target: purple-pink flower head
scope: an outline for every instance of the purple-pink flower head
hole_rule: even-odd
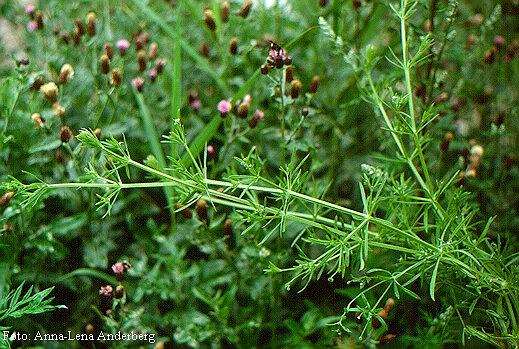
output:
[[[105,297],[111,297],[113,292],[113,290],[112,286],[108,285],[104,286],[102,286],[99,291],[99,294]]]
[[[130,47],[130,43],[128,40],[124,39],[120,39],[116,42],[116,46],[119,51],[121,55],[124,55],[129,48]]]
[[[123,263],[122,262],[118,262],[113,265],[112,266],[112,271],[117,275],[122,275],[124,273],[125,269],[125,267]]]
[[[27,15],[33,15],[36,9],[35,5],[31,3],[29,3],[25,5],[24,10]]]
[[[218,103],[217,108],[221,115],[223,117],[227,116],[227,114],[231,111],[232,107],[231,102],[227,100],[222,100]]]
[[[139,92],[142,92],[144,84],[144,80],[140,77],[135,77],[137,78],[132,79],[131,84],[132,82],[132,86]]]
[[[29,21],[27,24],[27,29],[29,32],[33,32],[38,29],[38,24],[34,21]]]
[[[201,103],[200,99],[195,99],[190,102],[190,104],[191,108],[195,110],[195,111],[199,111],[201,107]]]
[[[117,277],[118,279],[122,279],[124,272],[130,268],[130,265],[126,262],[115,262],[117,263],[113,264],[111,268],[113,272]]]

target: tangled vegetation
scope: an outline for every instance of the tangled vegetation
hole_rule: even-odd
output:
[[[519,68],[518,4],[513,1],[396,0],[264,1],[177,0],[69,1],[48,0],[35,3],[12,1],[0,3],[2,46],[0,50],[0,320],[1,346],[96,347],[349,348],[386,346],[392,348],[494,347],[515,349],[519,344],[519,199],[518,88]]]

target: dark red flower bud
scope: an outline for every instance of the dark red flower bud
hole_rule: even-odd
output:
[[[110,60],[112,60],[114,53],[112,45],[109,43],[105,43],[104,46],[104,51],[106,55],[107,55]]]
[[[238,39],[235,37],[233,37],[230,41],[229,47],[229,51],[232,55],[236,55],[238,51]]]
[[[204,57],[209,58],[210,54],[210,49],[207,43],[206,44],[205,42],[201,44],[199,48],[199,53]]]
[[[196,203],[196,210],[199,220],[206,223],[208,222],[208,205],[206,201],[202,199],[199,199]]]
[[[255,128],[262,119],[263,121],[264,116],[264,112],[258,109],[254,112],[254,113],[252,117],[249,122],[249,127],[251,128]]]
[[[96,33],[96,17],[95,13],[91,12],[90,11],[87,15],[86,21],[87,23],[87,32],[90,37],[94,36]]]
[[[122,82],[122,74],[120,70],[116,68],[117,69],[112,70],[111,75],[111,84],[115,86],[120,86]]]
[[[228,1],[224,1],[221,6],[220,11],[220,17],[222,22],[224,23],[228,22],[230,10],[230,5]]]
[[[204,12],[204,21],[206,25],[211,31],[215,31],[216,27],[216,23],[215,21],[213,12],[209,9],[206,9]]]
[[[71,130],[68,126],[65,125],[60,128],[60,138],[63,143],[66,143],[70,141],[70,140],[73,136],[73,134]]]
[[[107,54],[103,54],[100,59],[100,70],[102,74],[108,74],[110,70],[110,60]]]
[[[114,293],[114,298],[119,299],[121,299],[124,295],[125,291],[123,286],[122,285],[118,285],[115,290]]]
[[[317,75],[315,75],[312,79],[312,80],[309,87],[309,92],[314,94],[317,92],[320,82],[320,77]]]
[[[10,202],[13,196],[14,196],[14,192],[10,191],[5,193],[0,197],[0,207],[5,206],[7,206]]]
[[[249,14],[252,6],[252,0],[244,0],[244,1],[238,13],[238,15],[244,18],[248,17]]]
[[[287,83],[291,83],[293,81],[294,77],[294,70],[292,66],[287,66],[285,72],[285,80]]]
[[[302,89],[302,84],[300,80],[296,79],[294,79],[291,83],[291,87],[290,94],[293,99],[294,99],[298,98]]]
[[[147,61],[147,56],[145,51],[143,50],[139,50],[137,53],[137,60],[140,73],[141,72],[142,72],[146,69]]]
[[[270,69],[270,65],[266,64],[263,64],[260,69],[262,75],[267,75],[269,73]]]

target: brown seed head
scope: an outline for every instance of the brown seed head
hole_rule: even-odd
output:
[[[111,84],[115,86],[120,86],[122,81],[122,74],[120,70],[116,68],[117,69],[113,69],[111,73]]]
[[[293,81],[294,77],[294,71],[293,66],[287,66],[285,72],[285,79],[287,83],[291,83]]]
[[[232,37],[234,38],[231,38],[229,46],[229,50],[230,54],[235,55],[237,54],[238,50],[238,39],[236,37]]]
[[[244,1],[238,13],[238,15],[244,18],[248,17],[249,14],[252,6],[252,0],[244,0]]]
[[[220,11],[220,17],[223,23],[224,23],[228,22],[230,10],[230,5],[228,1],[224,1],[221,6]]]
[[[208,9],[207,8],[204,12],[204,21],[206,25],[211,31],[215,31],[216,27],[216,24],[212,10]]]
[[[112,45],[109,43],[105,43],[104,46],[104,51],[106,55],[107,55],[110,60],[114,59],[113,58],[114,53]]]
[[[94,12],[89,12],[87,15],[86,21],[87,23],[87,32],[90,37],[94,36],[96,33],[96,16]]]
[[[137,59],[140,73],[141,72],[143,72],[146,68],[147,60],[147,56],[145,51],[143,50],[139,50],[137,53]]]
[[[314,94],[317,92],[320,82],[320,77],[317,75],[313,76],[313,77],[309,87],[309,92]]]
[[[65,143],[69,142],[70,140],[73,136],[73,134],[71,130],[68,126],[65,125],[61,127],[59,135],[62,142]]]
[[[291,87],[290,94],[293,99],[294,99],[298,98],[302,89],[302,84],[300,80],[296,79],[294,79],[291,83]]]
[[[74,75],[74,71],[73,67],[69,64],[64,64],[61,68],[60,72],[59,81],[63,84],[68,82]]]
[[[45,121],[42,117],[40,113],[33,113],[31,116],[31,118],[35,123],[38,127],[43,127],[45,122]]]
[[[53,103],[57,100],[58,90],[58,89],[57,85],[53,82],[49,82],[41,86],[40,89],[41,92],[47,100]]]
[[[103,54],[100,59],[100,70],[102,73],[103,74],[108,74],[110,69],[110,60],[107,54]]]
[[[206,201],[202,199],[199,199],[196,203],[196,211],[198,216],[201,221],[206,222],[208,221],[208,215],[207,208],[208,210],[208,205]]]
[[[156,42],[152,42],[149,47],[149,57],[151,60],[156,59],[156,58],[158,54],[158,44]]]
[[[13,196],[14,196],[14,192],[13,191],[9,191],[5,193],[0,197],[0,207],[5,206],[7,206],[10,202]]]

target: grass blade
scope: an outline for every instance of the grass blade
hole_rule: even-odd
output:
[[[166,166],[165,158],[160,141],[160,136],[157,132],[152,120],[151,115],[147,106],[145,102],[142,94],[138,93],[133,89],[132,90],[138,105],[139,110],[143,123],[144,130],[151,149],[152,154],[154,155],[162,171]],[[173,193],[172,189],[168,187],[164,187],[164,189],[167,199],[172,218],[174,221],[175,214],[174,210]]]

